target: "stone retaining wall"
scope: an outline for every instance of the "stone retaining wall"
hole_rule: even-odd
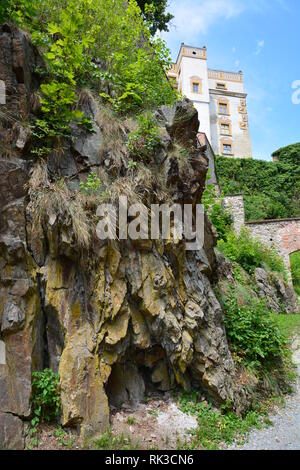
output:
[[[299,250],[300,250],[300,218],[287,219],[265,220],[245,222],[244,200],[242,195],[235,196],[227,196],[224,200],[223,205],[226,209],[231,211],[235,231],[238,233],[243,225],[256,237],[269,246],[275,246],[279,254],[283,257],[286,267],[290,270],[290,254]]]

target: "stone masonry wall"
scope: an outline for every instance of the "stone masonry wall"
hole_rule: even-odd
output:
[[[240,230],[245,223],[245,216],[244,203],[243,196],[241,195],[237,195],[235,196],[227,196],[227,197],[223,199],[223,208],[228,211],[231,212],[233,221],[234,229],[238,234]]]
[[[286,267],[290,270],[290,254],[299,250],[300,250],[300,218],[290,219],[266,220],[261,221],[245,222],[245,214],[243,196],[240,195],[236,196],[229,196],[224,199],[223,207],[230,210],[233,218],[234,229],[238,233],[244,224],[254,237],[258,238],[269,246],[275,246],[279,254],[283,257]]]

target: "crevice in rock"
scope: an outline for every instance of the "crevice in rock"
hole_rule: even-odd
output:
[[[36,321],[36,338],[34,356],[36,369],[41,370],[47,368],[51,368],[54,372],[58,372],[60,359],[64,346],[64,333],[60,323],[57,311],[52,306],[45,306],[45,284],[39,273],[37,279],[38,290],[40,299],[40,311]]]

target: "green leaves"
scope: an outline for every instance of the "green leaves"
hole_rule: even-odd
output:
[[[170,55],[163,41],[152,38],[150,33],[141,16],[141,11],[134,0],[125,1],[121,0],[58,0],[20,0],[16,2],[10,0],[5,3],[5,12],[23,28],[28,29],[34,42],[43,54],[47,66],[41,75],[43,82],[42,86],[41,113],[37,120],[34,134],[36,138],[34,154],[37,148],[45,147],[50,148],[57,137],[67,137],[70,133],[70,125],[74,121],[88,130],[93,131],[91,120],[76,110],[78,89],[83,86],[91,88],[103,98],[108,100],[119,113],[137,112],[164,104],[172,104],[176,98],[176,94],[166,79],[165,69],[170,66]],[[155,5],[155,10],[147,7],[145,11],[162,15],[164,10]]]
[[[300,295],[300,251],[299,251],[290,255],[291,269],[292,277],[294,288],[299,297]]]
[[[127,147],[132,158],[146,161],[153,156],[155,150],[159,147],[161,142],[158,131],[158,127],[156,122],[151,113],[147,113],[144,115],[140,115],[138,118],[139,125],[138,129],[130,133],[128,138]]]
[[[52,35],[56,34],[60,32],[60,29],[58,25],[53,23],[49,23],[47,27],[47,30],[50,35]]]
[[[82,192],[86,195],[95,194],[99,193],[102,187],[101,181],[96,173],[92,172],[88,174],[88,176],[86,181],[80,183],[80,188]]]
[[[223,304],[225,312],[225,318],[224,318],[227,336],[234,350],[249,363],[255,366],[259,366],[267,359],[279,357],[285,344],[285,340],[266,307],[265,303],[254,298],[249,298],[248,302],[243,305],[239,305],[238,293],[232,286]]]
[[[210,220],[216,229],[220,240],[227,241],[227,236],[230,231],[232,224],[232,220],[230,212],[226,211],[222,207],[221,199],[216,196],[215,185],[210,184],[206,183],[205,190],[202,196],[202,201],[201,201],[204,206]],[[210,171],[209,169],[205,180],[208,181],[210,177]]]
[[[216,169],[219,182],[222,191],[226,194],[244,194],[246,220],[272,219],[277,218],[294,217],[300,215],[300,143],[299,143],[280,149],[274,154],[278,161],[272,162],[250,159],[228,159],[221,157],[216,157]]]
[[[171,14],[166,12],[167,4],[167,0],[136,0],[149,26],[150,30],[153,35],[158,31],[168,31],[168,24],[174,16]]]
[[[282,273],[286,278],[286,270],[283,261],[274,248],[270,248],[259,240],[251,237],[250,233],[244,228],[243,228],[238,236],[232,230],[227,234],[225,239],[218,241],[218,249],[231,260],[239,263],[247,272],[252,273],[256,267],[262,267],[266,266],[270,271]]]
[[[191,432],[192,436],[191,443],[188,444],[188,448],[214,450],[218,449],[219,445],[224,443],[231,444],[234,440],[239,439],[254,426],[260,427],[260,418],[258,413],[250,410],[245,416],[241,417],[231,411],[231,403],[227,402],[221,406],[222,412],[205,402],[201,402],[199,398],[199,391],[184,392],[180,393],[179,402],[182,411],[187,414],[191,414],[197,417],[198,427]]]
[[[36,446],[38,442],[37,437],[37,433],[39,424],[44,421],[50,422],[56,418],[60,411],[60,397],[58,388],[59,376],[50,369],[45,369],[42,371],[35,371],[32,375],[32,407],[33,417],[30,422],[31,427],[30,428],[29,433],[32,445]]]

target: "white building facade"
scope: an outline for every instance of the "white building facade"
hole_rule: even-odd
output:
[[[243,77],[242,72],[235,73],[209,69],[207,65],[207,51],[205,47],[201,48],[191,47],[182,43],[176,63],[168,73],[168,77],[174,81],[175,85],[182,94],[193,101],[194,105],[198,112],[200,123],[199,132],[205,133],[215,154],[231,157],[246,158],[252,157],[251,145],[246,100],[247,96],[244,91]]]

